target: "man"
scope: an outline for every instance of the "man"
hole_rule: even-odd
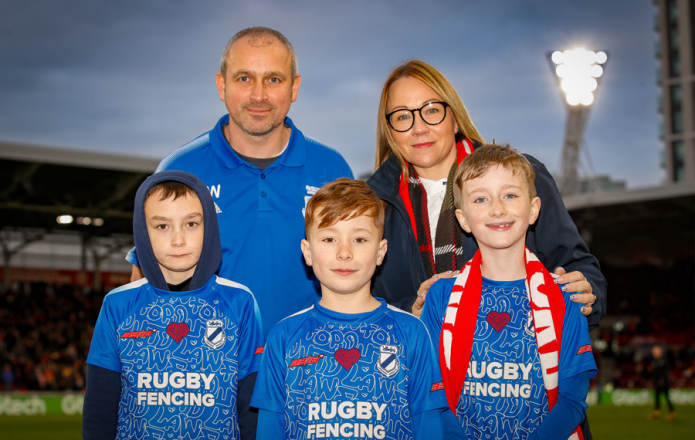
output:
[[[319,292],[312,272],[303,262],[299,244],[304,237],[304,209],[307,201],[321,186],[340,177],[353,177],[350,168],[339,153],[303,135],[286,116],[292,103],[296,100],[301,82],[295,52],[289,41],[278,31],[260,26],[239,31],[225,47],[216,81],[220,99],[225,103],[228,113],[220,119],[214,129],[193,140],[163,159],[157,170],[178,169],[195,174],[208,186],[217,208],[223,254],[219,275],[249,287],[256,297],[260,309],[265,334],[280,320],[313,304]],[[142,277],[139,267],[133,266],[132,281]],[[128,260],[137,265],[136,252],[130,251]]]

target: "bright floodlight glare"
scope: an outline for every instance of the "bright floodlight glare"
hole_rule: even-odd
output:
[[[595,65],[591,66],[591,76],[595,77],[593,78],[598,78],[602,76],[603,72],[603,68],[599,65]]]
[[[561,78],[561,88],[566,94],[566,99],[569,105],[591,105],[594,100],[593,92],[596,90],[598,83],[595,78],[601,77],[603,73],[603,68],[598,64],[602,64],[607,61],[607,57],[606,53],[602,51],[596,52],[592,51],[588,51],[582,48],[578,48],[571,50],[567,50],[563,52],[557,51],[553,52],[551,56],[553,63],[557,64],[555,71],[558,77]]]
[[[605,52],[601,51],[596,53],[596,63],[600,64],[604,64],[607,60],[607,55]]]
[[[92,220],[94,221],[93,222],[94,226],[102,226],[104,224],[104,220],[100,218],[96,218]]]
[[[90,225],[92,223],[92,219],[88,217],[84,217],[83,222],[84,225]]]
[[[566,97],[567,103],[573,106],[579,105],[580,101],[580,95],[576,93],[568,93]]]
[[[563,61],[563,53],[560,51],[555,51],[554,53],[553,51],[551,58],[554,64],[561,64]]]
[[[60,215],[62,216],[58,216],[56,220],[58,224],[69,224],[73,222],[73,217],[70,215]]]
[[[581,97],[581,98],[580,102],[584,105],[589,105],[593,102],[594,98],[592,93],[590,92],[584,92]]]

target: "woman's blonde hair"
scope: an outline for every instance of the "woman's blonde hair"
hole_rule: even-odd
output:
[[[393,140],[386,116],[386,105],[389,95],[390,89],[394,82],[403,77],[411,77],[421,81],[435,91],[448,105],[451,110],[460,131],[456,136],[457,142],[464,138],[482,143],[486,143],[475,127],[461,99],[452,85],[437,69],[422,61],[413,60],[394,69],[384,85],[381,96],[378,113],[377,124],[377,148],[375,166],[375,171],[392,155],[396,156],[407,178],[408,172],[405,162]]]

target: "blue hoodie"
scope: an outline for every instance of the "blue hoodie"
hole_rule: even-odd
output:
[[[183,183],[195,191],[203,207],[204,225],[204,241],[201,255],[190,284],[189,290],[195,290],[205,285],[212,276],[217,272],[222,260],[222,255],[216,210],[210,193],[204,183],[194,175],[183,171],[172,171],[162,171],[150,176],[142,183],[136,195],[133,223],[133,232],[135,244],[138,252],[140,267],[148,282],[155,288],[166,291],[170,291],[153,251],[147,228],[147,224],[144,211],[144,206],[148,193],[153,186],[166,181],[175,181]]]
[[[137,191],[134,215],[134,239],[139,250],[144,278],[116,289],[106,295],[95,329],[87,361],[88,367],[83,423],[83,436],[86,440],[108,438],[240,438],[255,438],[255,415],[247,410],[260,360],[263,342],[262,324],[255,299],[247,287],[214,275],[221,262],[221,249],[214,203],[204,184],[194,175],[179,171],[166,171],[150,176]],[[145,220],[144,205],[147,194],[153,186],[164,181],[177,181],[185,184],[195,191],[203,206],[204,238],[201,255],[187,291],[170,291],[152,249]]]

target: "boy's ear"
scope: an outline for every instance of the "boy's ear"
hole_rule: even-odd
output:
[[[387,251],[387,241],[386,239],[382,239],[379,245],[377,256],[376,264],[378,267],[382,263]]]
[[[531,209],[529,221],[529,225],[533,225],[537,219],[539,215],[541,206],[541,201],[539,197],[535,197],[531,202]]]
[[[305,261],[308,266],[312,266],[310,247],[308,240],[304,239],[301,242],[301,248]]]
[[[466,217],[461,209],[456,209],[455,214],[458,221],[460,225],[467,233],[471,233],[471,229],[468,222]]]

